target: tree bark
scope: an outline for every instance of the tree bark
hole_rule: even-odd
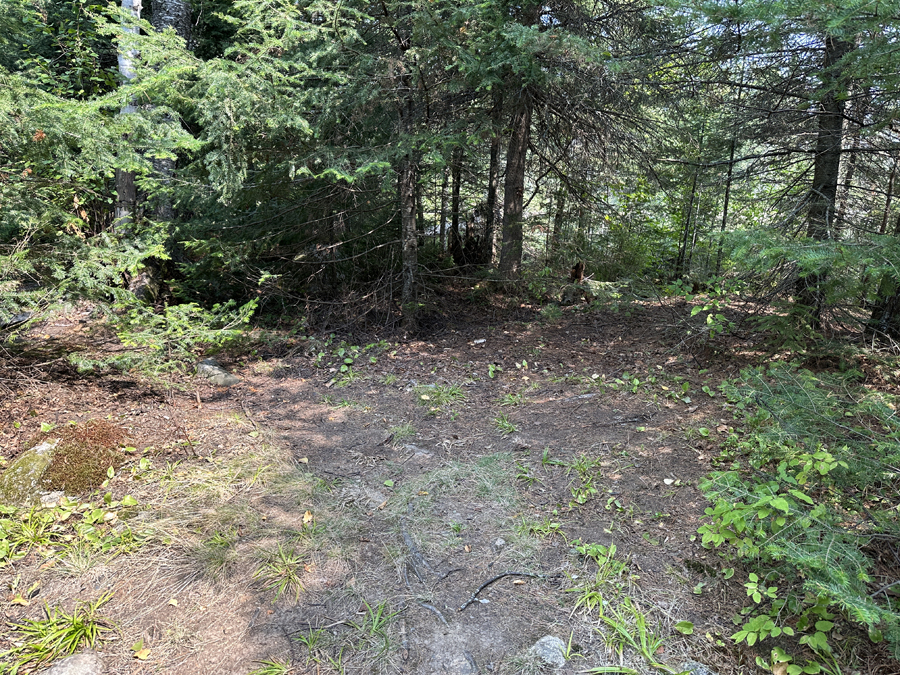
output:
[[[727,171],[722,216],[716,261],[715,274],[716,278],[720,275],[724,246],[725,234],[730,203],[730,198],[733,175],[733,170],[736,146],[736,140],[733,136],[730,142],[728,170]]]
[[[698,166],[695,170],[691,188],[689,202],[687,207],[684,228],[678,255],[675,266],[674,275],[676,279],[681,279],[688,270],[686,265],[693,215],[693,208],[696,197],[696,191],[700,168]]]
[[[446,210],[448,195],[448,172],[446,168],[442,171],[442,179],[440,193],[439,235],[440,247],[441,252],[446,251]]]
[[[162,31],[169,27],[174,28],[179,37],[185,40],[189,49],[193,48],[192,42],[191,19],[191,8],[188,0],[153,0],[152,7],[151,23],[157,31]]]
[[[502,131],[500,127],[500,116],[502,112],[502,92],[494,95],[494,101],[492,113],[492,134],[490,150],[489,176],[485,219],[486,217],[484,248],[485,246],[485,257],[491,266],[496,265],[498,253],[497,201],[500,171],[499,166],[499,161],[502,137]]]
[[[881,276],[876,299],[870,319],[866,327],[866,333],[875,336],[886,336],[896,340],[900,340],[900,285],[894,275],[886,273]],[[895,237],[900,236],[900,216],[898,216],[893,233]]]
[[[185,40],[188,49],[192,49],[191,14],[191,8],[188,0],[153,0],[152,7],[151,23],[156,30],[161,32],[168,28],[174,28],[178,36]],[[154,212],[155,220],[163,222],[171,222],[175,216],[171,198],[165,190],[171,183],[171,179],[174,173],[176,164],[174,160],[167,158],[157,158],[152,161],[155,172],[164,188],[163,192],[157,196]],[[165,124],[173,124],[174,120],[167,118]]]
[[[425,227],[425,219],[423,199],[423,195],[424,187],[419,180],[417,180],[415,186],[416,221],[416,225],[418,234],[418,245],[420,246],[424,245],[426,228]]]
[[[516,278],[521,272],[523,244],[523,231],[522,224],[524,197],[524,182],[527,152],[529,143],[533,102],[530,94],[527,89],[522,89],[519,95],[512,121],[510,142],[508,147],[504,191],[503,235],[499,267],[500,271],[509,278]]]
[[[114,229],[121,233],[129,232],[134,224],[137,199],[135,185],[135,173],[117,167],[115,175],[117,199],[115,207],[114,220]],[[133,70],[133,60],[136,55],[134,51],[119,51],[117,57],[118,69],[126,84],[136,76]],[[124,10],[129,11],[135,19],[140,19],[142,4],[141,0],[121,0],[121,5]],[[122,115],[134,113],[136,109],[130,100],[120,111]],[[137,33],[137,29],[123,27],[123,32],[132,32]]]
[[[832,239],[834,234],[836,200],[843,139],[843,117],[847,86],[838,62],[853,48],[852,44],[828,35],[825,39],[824,59],[822,76],[823,92],[818,120],[818,130],[815,152],[813,181],[810,193],[807,217],[807,237],[817,241]],[[814,327],[819,327],[826,300],[824,290],[828,270],[815,270],[797,280],[797,302],[808,307]]]
[[[416,169],[413,157],[409,153],[402,161],[399,185],[400,189],[402,260],[402,286],[401,297],[403,321],[403,327],[407,330],[414,330],[416,326],[416,305],[417,295],[416,278],[417,256],[416,203]]]
[[[461,168],[462,164],[462,149],[458,147],[453,150],[451,161],[452,186],[451,197],[451,223],[449,235],[449,249],[457,265],[462,264],[462,253],[463,245],[459,229],[460,201]]]

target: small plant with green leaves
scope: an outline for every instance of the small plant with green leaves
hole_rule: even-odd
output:
[[[503,436],[517,432],[517,427],[511,422],[506,414],[499,414],[494,420],[494,425]]]
[[[565,540],[567,540],[560,523],[552,520],[547,516],[541,521],[531,521],[524,518],[516,527],[516,531],[522,534],[537,536],[544,538],[548,538],[554,535],[559,535]]]
[[[541,459],[541,463],[543,467],[550,466],[564,466],[567,464],[562,460],[551,457],[551,451],[549,447],[545,447],[542,451]]]
[[[537,481],[537,476],[535,476],[532,468],[517,461],[516,466],[517,471],[516,475],[516,479],[525,483],[529,486],[533,485]]]
[[[389,628],[399,611],[389,612],[387,608],[387,601],[372,605],[363,600],[365,610],[361,620],[352,623],[353,627],[357,629],[369,646],[375,649],[377,656],[384,656],[390,649],[391,643]]]
[[[28,509],[7,505],[0,505],[0,567],[14,562],[22,558],[35,548],[84,546],[97,553],[109,554],[130,552],[142,544],[149,535],[145,532],[136,532],[120,522],[119,516],[138,504],[132,496],[127,496],[115,501],[108,492],[102,499],[96,502],[82,502],[76,499],[64,498],[54,507],[40,509],[34,508]],[[114,523],[119,523],[118,527],[110,527]]]
[[[256,662],[261,666],[251,671],[249,675],[288,675],[294,670],[289,662],[276,659],[268,659]]]
[[[506,394],[500,398],[498,402],[502,406],[516,406],[523,405],[526,401],[524,393],[517,393],[515,394]]]
[[[274,551],[267,554],[264,560],[254,574],[254,578],[259,579],[264,589],[275,592],[275,602],[279,599],[284,592],[292,592],[296,602],[304,588],[301,577],[302,571],[306,562],[306,558],[296,552],[295,548],[279,543]]]
[[[465,400],[465,394],[459,385],[424,385],[415,388],[416,401],[420,405],[428,407],[430,412],[437,413],[442,408],[447,405]]]
[[[580,580],[571,588],[566,589],[566,593],[577,593],[577,598],[572,613],[582,608],[590,614],[596,610],[602,615],[604,611],[604,592],[608,591],[613,598],[618,597],[626,583],[627,563],[615,559],[616,549],[614,543],[608,547],[595,543],[582,544],[580,540],[575,540],[572,545],[580,555],[596,563],[597,569],[592,578],[588,576]],[[576,581],[575,575],[570,575],[571,580]]]
[[[9,624],[15,646],[0,653],[0,664],[5,664],[9,670],[3,670],[14,675],[24,668],[35,669],[60,657],[72,654],[83,648],[95,648],[101,644],[105,635],[115,631],[112,622],[99,615],[99,609],[112,598],[112,592],[108,592],[91,602],[81,602],[70,614],[60,608],[51,608],[45,604],[45,618]]]
[[[658,660],[657,655],[664,643],[664,639],[653,631],[647,615],[631,598],[625,597],[619,608],[611,606],[607,614],[602,614],[598,617],[612,632],[604,635],[608,643],[612,645],[619,644],[629,647],[641,655],[650,667],[673,675],[683,672],[679,669],[674,669]]]
[[[566,474],[576,473],[576,478],[568,485],[573,498],[570,506],[585,504],[589,499],[600,493],[596,484],[601,477],[598,467],[602,461],[598,458],[591,458],[586,455],[581,455],[566,466]]]
[[[389,432],[393,437],[393,442],[398,443],[404,439],[414,437],[416,433],[414,426],[410,423],[406,422],[390,428]]]
[[[232,530],[217,531],[194,548],[193,555],[201,565],[206,576],[213,581],[217,581],[227,577],[237,558],[237,553],[235,547],[238,537],[236,531]]]
[[[382,383],[387,386],[391,386],[395,384],[398,380],[397,374],[389,373],[382,376]]]
[[[540,311],[541,317],[545,322],[552,323],[557,321],[562,318],[563,312],[559,305],[555,304],[550,304],[543,307]]]
[[[503,368],[499,364],[490,363],[488,366],[488,375],[490,379],[494,379],[498,375],[503,372]]]

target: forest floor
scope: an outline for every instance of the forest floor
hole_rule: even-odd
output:
[[[667,672],[679,672],[692,659],[723,675],[758,672],[751,652],[731,644],[732,616],[745,604],[747,571],[701,547],[696,533],[708,504],[696,486],[714,467],[721,443],[735,421],[717,386],[763,356],[752,334],[739,331],[713,351],[708,343],[685,343],[688,308],[684,302],[631,302],[611,310],[582,305],[544,314],[527,305],[475,307],[464,298],[449,300],[447,318],[416,339],[382,342],[379,337],[306,340],[288,338],[254,354],[220,359],[243,382],[225,390],[196,377],[150,379],[116,372],[80,375],[60,355],[75,348],[102,353],[122,349],[75,309],[33,329],[13,371],[0,372],[3,457],[8,461],[29,447],[43,425],[105,419],[126,430],[133,452],[92,502],[108,490],[116,518],[140,536],[137,543],[104,546],[36,538],[27,555],[0,570],[5,590],[3,650],[23,641],[13,624],[45,618],[45,605],[68,611],[111,594],[96,611],[111,627],[100,648],[107,673],[498,673],[546,673],[529,648],[545,635],[565,642],[567,662],[559,672]],[[694,624],[689,636],[675,630],[680,621]]]

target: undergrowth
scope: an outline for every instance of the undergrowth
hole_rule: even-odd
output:
[[[791,663],[792,657],[781,651],[773,654],[774,663],[785,664],[788,675],[827,670],[836,659],[836,642],[828,638],[839,616],[862,627],[874,643],[885,639],[895,659],[900,657],[900,607],[889,591],[896,582],[878,560],[900,537],[896,498],[900,477],[900,421],[896,418],[894,397],[863,387],[862,374],[852,370],[841,373],[813,373],[791,364],[780,363],[745,371],[738,382],[724,386],[727,397],[745,424],[743,432],[731,435],[723,459],[731,465],[710,475],[700,486],[713,505],[705,511],[712,521],[699,528],[705,547],[725,546],[757,569],[745,584],[751,603],[735,621],[741,628],[731,638],[752,646],[763,639],[794,635],[807,649],[807,666]],[[757,658],[761,666],[771,667],[764,659]]]

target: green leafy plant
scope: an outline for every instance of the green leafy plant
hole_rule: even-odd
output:
[[[415,388],[416,401],[420,405],[426,406],[435,411],[449,404],[465,400],[465,395],[461,388],[457,385],[424,385]]]
[[[266,555],[265,559],[254,574],[254,578],[261,580],[264,589],[275,592],[275,602],[279,599],[284,592],[288,591],[293,592],[295,601],[299,599],[299,595],[304,589],[301,577],[301,573],[306,562],[306,558],[296,552],[296,548],[290,548],[279,542],[274,551]]]
[[[361,619],[352,624],[364,637],[369,644],[375,649],[378,656],[382,656],[388,652],[391,644],[389,630],[391,624],[399,612],[389,612],[387,608],[387,601],[372,605],[363,600],[365,610]]]
[[[502,435],[508,435],[517,432],[517,427],[511,422],[506,414],[500,414],[494,420],[494,425],[499,430]]]
[[[414,437],[417,432],[411,423],[407,422],[390,428],[390,432],[393,436],[394,442],[399,442],[404,439]]]
[[[526,401],[525,397],[523,393],[519,393],[515,394],[506,394],[500,398],[499,402],[501,406],[518,406],[524,404]]]
[[[278,659],[269,659],[260,661],[261,667],[253,670],[249,675],[287,675],[294,669],[288,661],[282,661]]]
[[[722,388],[745,427],[743,434],[730,436],[726,456],[747,462],[749,471],[736,464],[729,470],[715,472],[700,486],[712,503],[706,512],[711,521],[698,528],[706,547],[726,547],[753,562],[759,572],[750,577],[746,591],[758,607],[732,639],[750,644],[796,630],[802,642],[824,657],[831,653],[827,643],[828,607],[865,626],[875,641],[886,637],[895,653],[900,655],[900,612],[870,592],[872,559],[860,542],[865,540],[864,531],[900,534],[896,511],[877,507],[893,489],[885,466],[895,466],[900,426],[884,396],[853,385],[853,373],[816,375],[786,363],[767,368],[744,371],[742,384]],[[760,578],[797,579],[784,589],[762,582]]]
[[[573,587],[564,590],[568,593],[576,593],[577,597],[572,613],[583,607],[589,613],[596,611],[602,616],[605,607],[604,592],[608,592],[611,596],[616,597],[621,591],[626,580],[627,563],[615,559],[616,549],[614,543],[608,547],[595,543],[583,544],[580,540],[576,540],[572,545],[580,555],[596,563],[597,567],[594,576],[579,580]]]
[[[619,641],[640,654],[651,667],[673,675],[681,672],[662,663],[657,659],[657,653],[664,643],[664,639],[655,633],[651,627],[647,616],[631,598],[625,597],[621,605],[621,609],[612,606],[608,613],[599,615],[599,620],[612,630],[612,634],[606,637],[608,641]]]
[[[9,675],[14,675],[25,667],[36,668],[61,656],[70,655],[83,648],[95,648],[101,644],[105,634],[115,631],[113,624],[98,613],[100,608],[112,599],[113,593],[108,591],[93,602],[81,602],[70,614],[60,608],[51,608],[45,604],[45,619],[27,620],[21,623],[8,623],[13,634],[15,647],[0,653],[0,662],[7,663]]]

